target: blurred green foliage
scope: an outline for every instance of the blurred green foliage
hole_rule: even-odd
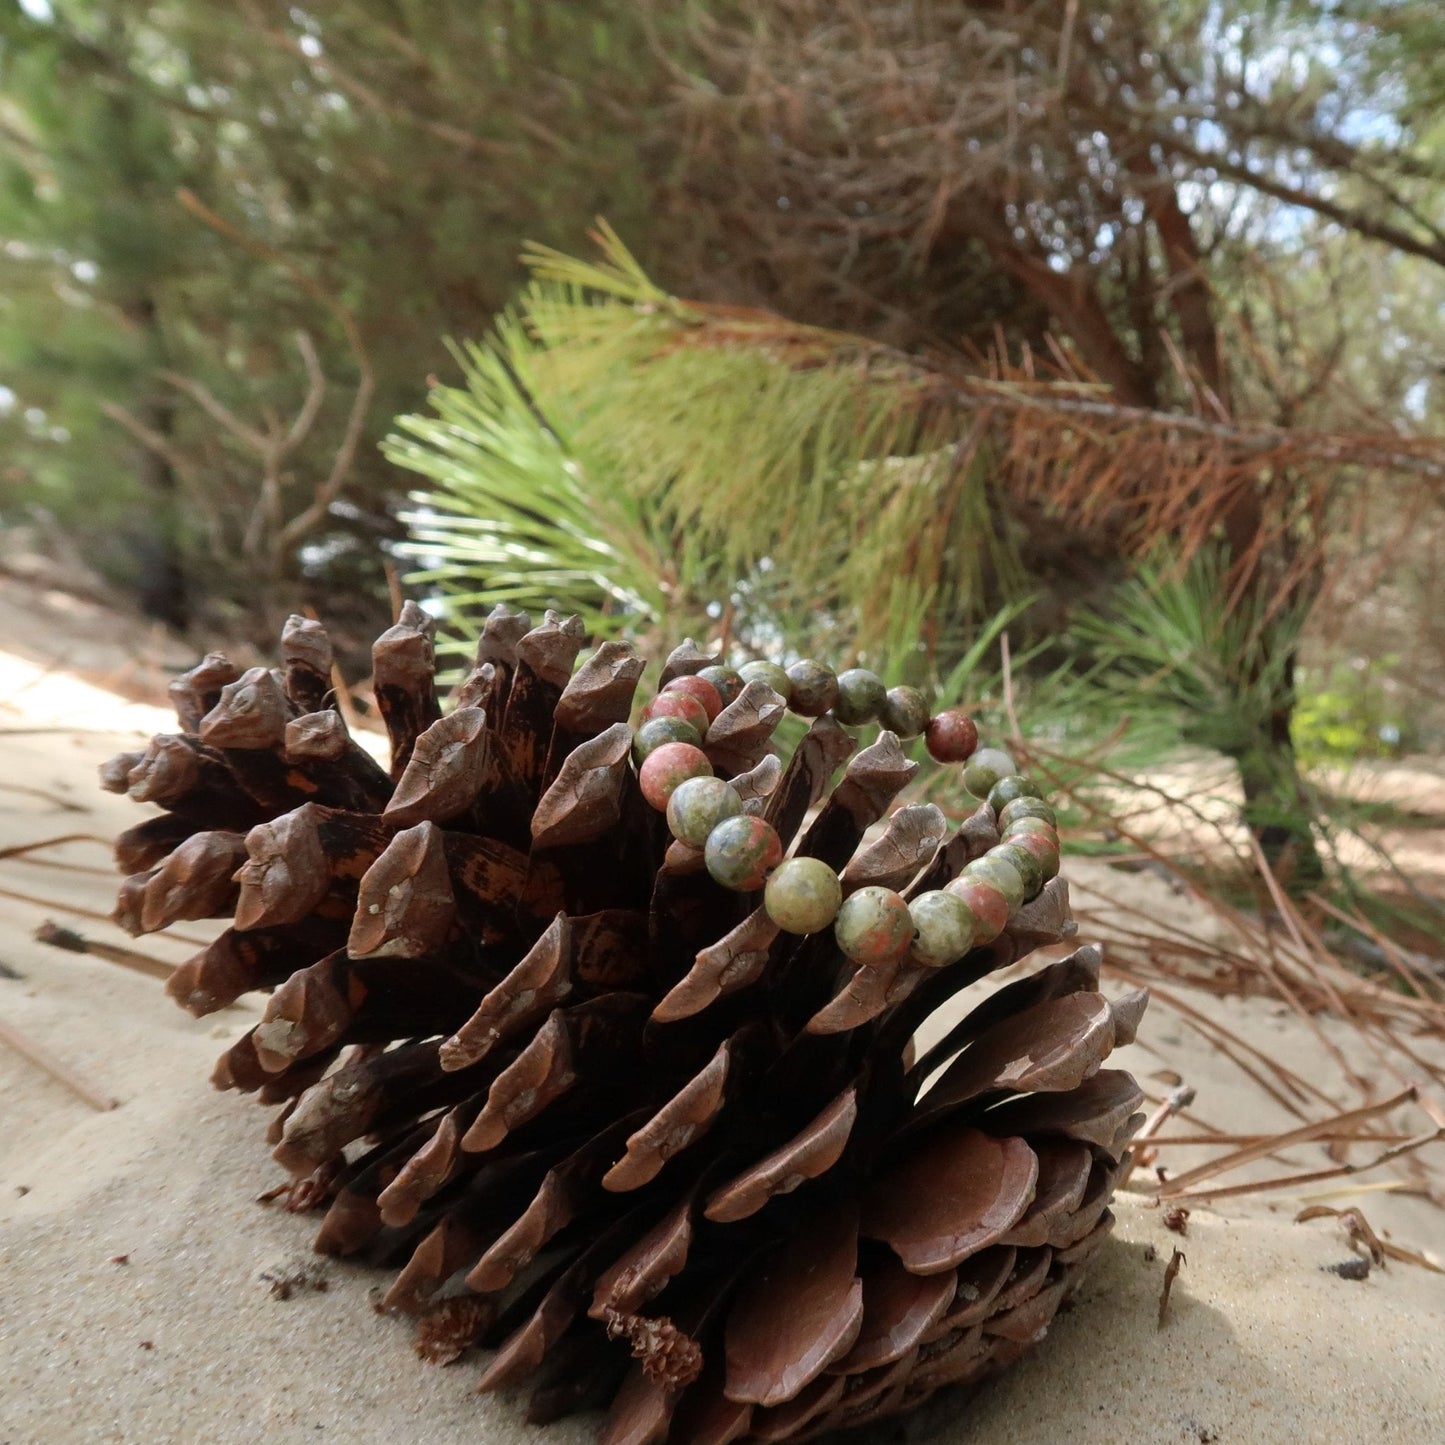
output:
[[[1297,681],[1298,700],[1294,711],[1292,733],[1297,751],[1305,765],[1347,764],[1360,759],[1394,757],[1413,750],[1420,744],[1393,677],[1402,664],[1401,656],[1388,654],[1377,658],[1332,659],[1320,666],[1301,668]]]

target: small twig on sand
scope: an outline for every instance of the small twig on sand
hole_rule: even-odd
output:
[[[1165,1271],[1159,1304],[1158,1327],[1163,1329],[1174,1283],[1183,1265],[1187,1262],[1184,1254],[1176,1248],[1173,1252]]]
[[[119,1101],[100,1094],[69,1068],[5,1020],[0,1019],[0,1042],[5,1044],[65,1087],[97,1111],[106,1112],[118,1107]]]
[[[96,956],[154,978],[168,981],[173,971],[172,966],[150,956],[128,948],[93,941],[74,931],[57,925],[52,920],[45,920],[34,932],[37,941],[66,951]]]

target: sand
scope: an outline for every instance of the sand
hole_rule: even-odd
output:
[[[257,1015],[247,1004],[196,1022],[167,1001],[154,977],[33,942],[34,926],[49,916],[105,943],[141,947],[108,924],[72,910],[109,911],[114,885],[103,844],[81,840],[28,860],[0,858],[0,889],[44,897],[52,908],[0,895],[0,961],[21,978],[0,977],[0,1014],[120,1105],[99,1113],[2,1045],[0,1060],[0,1445],[60,1442],[301,1442],[580,1442],[593,1438],[590,1421],[536,1431],[522,1424],[514,1401],[475,1396],[476,1358],[441,1371],[419,1364],[403,1324],[377,1317],[367,1305],[376,1277],[363,1269],[323,1261],[324,1292],[303,1287],[281,1300],[264,1277],[306,1262],[314,1222],[253,1201],[281,1176],[261,1141],[265,1114],[249,1101],[209,1090],[211,1060]],[[970,1401],[947,1398],[872,1440],[1099,1445],[1109,1442],[1439,1442],[1445,1439],[1445,1276],[1397,1261],[1356,1283],[1326,1271],[1352,1254],[1336,1222],[1291,1223],[1302,1199],[1286,1194],[1193,1208],[1184,1239],[1164,1228],[1162,1211],[1140,1196],[1122,1195],[1117,1238],[1101,1253],[1081,1294],[1033,1356]],[[135,806],[93,791],[94,764],[163,721],[162,715],[0,654],[0,846],[77,832],[103,839],[138,818]],[[1152,1013],[1126,1061],[1156,1095],[1166,1070],[1182,1073],[1200,1090],[1196,1116],[1218,1129],[1263,1130],[1286,1124],[1235,1071],[1162,1009]],[[1269,999],[1222,1000],[1194,991],[1190,1001],[1327,1086],[1331,1066],[1306,1028]],[[1445,1255],[1445,1215],[1425,1197],[1344,1184],[1327,1202],[1357,1205],[1399,1244]],[[1187,906],[1156,880],[1135,879],[1136,898],[1189,922]],[[1165,1263],[1176,1246],[1187,1255],[1163,1329],[1156,1320]],[[146,953],[174,963],[194,945],[145,939]],[[1290,1153],[1300,1165],[1325,1157],[1316,1149]],[[1082,867],[1080,883],[1118,884]],[[209,926],[189,924],[181,932],[202,939]]]

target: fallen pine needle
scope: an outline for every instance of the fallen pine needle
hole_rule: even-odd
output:
[[[0,1018],[0,1040],[99,1112],[106,1112],[118,1107],[118,1100],[104,1096],[87,1084],[79,1075],[9,1023]]]
[[[31,853],[45,849],[78,842],[93,842],[101,845],[109,850],[112,842],[92,833],[74,833],[8,846],[0,850],[0,860],[25,857]]]
[[[1191,1185],[1297,1144],[1314,1141],[1323,1135],[1386,1113],[1418,1098],[1418,1091],[1412,1086],[1388,1099],[1290,1130],[1223,1155],[1152,1187],[1148,1191],[1162,1197],[1180,1194]],[[1348,1174],[1373,1165],[1340,1166],[1337,1173]],[[1399,1146],[1401,1151],[1430,1140],[1432,1134]],[[1376,1163],[1393,1156],[1387,1151]],[[1332,1172],[1327,1171],[1317,1177],[1332,1177]]]
[[[1358,1194],[1388,1192],[1403,1193],[1419,1195],[1423,1192],[1419,1185],[1407,1180],[1398,1179],[1345,1185],[1303,1193],[1299,1196],[1302,1201],[1318,1201],[1346,1197]]]
[[[1187,1200],[1206,1200],[1283,1190],[1299,1185],[1347,1176],[1375,1168],[1445,1137],[1445,1129],[1437,1129],[1385,1150],[1374,1158],[1361,1164],[1344,1163],[1325,1169],[1271,1178],[1266,1180],[1210,1189],[1180,1191],[1176,1188],[1178,1180],[1164,1180],[1153,1191],[1157,1197]]]

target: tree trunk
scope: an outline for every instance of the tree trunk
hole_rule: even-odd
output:
[[[191,600],[181,539],[180,482],[168,460],[150,447],[140,446],[137,453],[136,469],[149,501],[148,514],[130,536],[137,567],[139,603],[144,614],[180,632],[191,620]],[[168,394],[154,389],[137,407],[138,418],[147,429],[168,440],[173,436],[175,425],[175,403]],[[159,358],[162,346],[156,303],[151,295],[142,295],[123,308],[128,319],[146,332],[150,351]]]
[[[143,613],[178,631],[184,630],[191,618],[190,598],[179,534],[179,502],[177,477],[167,461],[149,448],[141,447],[138,457],[138,471],[150,499],[149,527],[134,534],[133,547],[137,563],[139,601]],[[174,405],[168,398],[150,397],[138,409],[141,422],[160,435],[169,437],[174,427]]]
[[[1244,797],[1243,819],[1254,835],[1269,866],[1286,892],[1298,896],[1320,886],[1326,877],[1313,826],[1318,806],[1299,770],[1291,732],[1297,652],[1293,644],[1282,660],[1281,682],[1257,743],[1235,755]]]

